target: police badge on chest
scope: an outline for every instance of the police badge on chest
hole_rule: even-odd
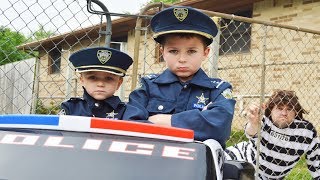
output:
[[[206,103],[206,101],[210,98],[205,98],[204,94],[203,92],[200,96],[196,96],[197,100],[198,99],[197,103],[194,103],[193,106],[194,109],[199,109],[201,110],[205,107]]]

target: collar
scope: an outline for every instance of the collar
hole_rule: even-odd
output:
[[[191,80],[190,83],[198,86],[209,88],[211,89],[211,88],[215,87],[215,85],[212,81],[212,79],[208,77],[206,73],[200,68]]]
[[[174,74],[168,69],[167,69],[157,77],[156,78],[154,81],[155,83],[162,84],[167,84],[175,82],[179,82],[179,81],[178,77]]]
[[[204,71],[200,68],[189,82],[191,84],[193,84],[199,86],[208,88],[212,88],[216,85],[212,83],[212,79],[208,77]],[[155,79],[154,82],[160,84],[167,84],[175,82],[179,82],[179,78],[168,69],[167,69]]]
[[[88,93],[84,87],[83,86],[84,91],[84,95],[83,96],[84,100],[88,103],[89,107],[93,107],[94,105],[94,103],[99,102],[104,102],[104,104],[108,104],[109,105],[114,109],[118,108],[117,107],[121,102],[120,98],[117,96],[112,96],[104,100],[100,100],[100,101],[95,99],[91,96]]]

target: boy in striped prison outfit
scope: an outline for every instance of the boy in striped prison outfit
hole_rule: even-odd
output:
[[[263,118],[261,122],[261,142],[260,147],[258,179],[283,179],[297,163],[302,156],[306,155],[307,164],[309,171],[314,179],[320,179],[320,150],[319,139],[316,130],[312,124],[304,119],[302,115],[306,112],[299,103],[298,98],[293,91],[281,90],[277,90],[272,95],[265,106],[265,110]],[[258,139],[257,134],[259,129],[258,125],[260,108],[257,104],[253,104],[248,107],[246,117],[249,119],[245,129],[246,136],[249,138],[249,142],[241,142],[233,146],[229,147],[225,150],[226,160],[232,160],[247,161],[255,165],[256,161],[257,146],[256,143]]]

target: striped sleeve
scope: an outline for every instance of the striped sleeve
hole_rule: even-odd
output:
[[[312,142],[309,147],[307,153],[306,151],[306,156],[308,168],[311,174],[314,179],[320,179],[320,142],[319,137],[315,136],[312,141]]]

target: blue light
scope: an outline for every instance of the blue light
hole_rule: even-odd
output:
[[[31,115],[0,115],[0,124],[19,124],[38,125],[51,125],[58,126],[59,124],[59,116],[57,115],[37,115],[33,114]]]

